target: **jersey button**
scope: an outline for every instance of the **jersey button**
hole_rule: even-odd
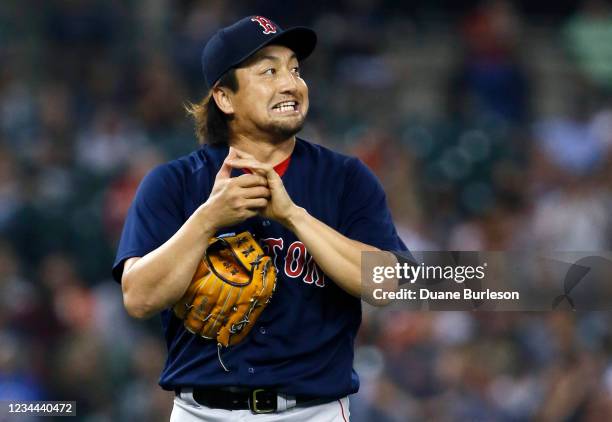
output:
[[[248,368],[248,372],[251,374],[254,374],[255,373],[255,369],[253,367],[249,367],[251,368]]]
[[[266,334],[266,330],[265,327],[261,326],[260,329],[260,333],[265,335]]]

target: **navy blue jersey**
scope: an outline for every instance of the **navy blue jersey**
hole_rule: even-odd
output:
[[[221,231],[217,235],[247,230],[254,234],[273,259],[278,272],[277,288],[269,304],[243,342],[222,350],[222,359],[231,372],[225,372],[218,361],[216,341],[201,338],[186,331],[170,309],[164,310],[161,315],[168,351],[168,357],[159,383],[165,390],[183,386],[228,386],[273,387],[284,393],[337,398],[358,391],[359,378],[352,367],[354,342],[361,320],[361,301],[342,290],[319,269],[303,245],[292,232],[275,222],[256,217]],[[313,216],[349,238],[386,250],[406,250],[395,230],[382,187],[374,176],[359,160],[298,139],[282,180],[289,195],[297,205],[305,208]],[[131,257],[145,255],[167,241],[208,197],[216,175],[229,151],[227,146],[204,146],[189,155],[155,168],[143,179],[127,217],[113,270],[113,277],[120,282],[124,261]],[[242,174],[235,169],[233,175]]]

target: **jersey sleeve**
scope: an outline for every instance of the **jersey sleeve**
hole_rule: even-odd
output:
[[[407,251],[406,247],[398,235],[388,207],[385,193],[380,183],[373,173],[358,159],[354,158],[350,160],[341,202],[340,217],[340,232],[351,239],[376,247],[382,250],[399,251]]]
[[[125,261],[132,257],[142,257],[164,243],[177,232],[185,221],[181,191],[183,190],[179,175],[167,163],[157,167],[148,173],[143,179],[139,186],[126,218],[112,271],[113,278],[120,284]]]

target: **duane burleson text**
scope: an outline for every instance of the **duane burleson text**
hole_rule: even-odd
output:
[[[424,300],[459,300],[463,299],[490,300],[519,300],[521,294],[517,291],[509,291],[499,292],[486,289],[482,291],[469,289],[465,289],[461,291],[452,291],[447,292],[441,291],[431,291],[427,289],[419,289],[417,298],[417,291],[408,289],[401,289],[398,291],[392,291],[388,292],[381,289],[376,289],[372,292],[375,300],[385,300],[389,299],[394,300],[413,300],[417,299]]]

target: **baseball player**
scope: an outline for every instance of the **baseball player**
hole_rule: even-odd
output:
[[[216,32],[203,49],[202,62],[208,96],[191,109],[202,146],[191,154],[154,168],[141,183],[126,220],[113,269],[113,277],[122,284],[125,308],[135,318],[145,318],[160,313],[169,355],[159,381],[161,387],[176,392],[171,421],[265,420],[344,421],[349,419],[348,395],[358,391],[359,379],[352,367],[354,342],[361,320],[361,298],[360,262],[362,251],[406,250],[396,233],[381,185],[360,161],[296,137],[303,125],[309,108],[308,87],[300,75],[300,62],[312,54],[317,38],[311,29],[299,27],[284,30],[269,19],[252,15]],[[244,341],[220,352],[215,343],[188,332],[171,308],[184,295],[212,237],[249,231],[258,239],[277,270],[276,292]]]

